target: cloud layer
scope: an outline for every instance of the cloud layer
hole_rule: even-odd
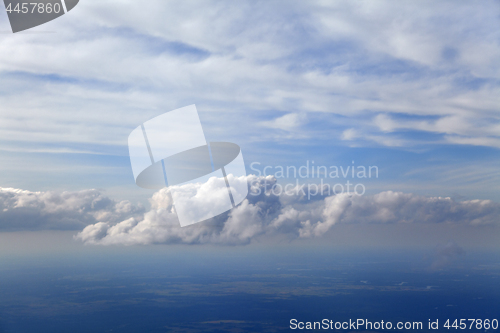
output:
[[[121,244],[127,245],[142,244],[202,244],[206,243],[236,245],[247,244],[262,236],[283,236],[292,239],[298,238],[321,237],[328,233],[336,223],[380,223],[384,224],[439,223],[476,225],[499,224],[500,204],[487,200],[455,201],[449,198],[420,196],[406,193],[388,191],[371,196],[362,196],[343,194],[325,197],[317,197],[313,200],[307,200],[307,194],[285,195],[276,196],[270,190],[276,181],[274,178],[249,176],[249,181],[252,185],[252,192],[243,203],[230,211],[206,222],[183,228],[179,224],[168,188],[156,192],[151,199],[151,210],[145,213],[142,218],[132,217],[118,223],[104,221],[87,226],[75,237],[85,243],[102,245]],[[209,194],[212,190],[204,187],[203,192]],[[210,201],[209,195],[205,198]]]
[[[214,134],[220,128],[241,140],[274,140],[281,137],[275,131],[293,132],[296,138],[308,137],[312,129],[305,125],[306,113],[329,113],[341,116],[344,123],[335,135],[357,145],[402,146],[415,141],[500,147],[498,108],[500,89],[498,2],[491,1],[477,3],[446,1],[403,3],[388,1],[355,2],[349,1],[290,1],[222,3],[218,1],[195,2],[151,0],[146,7],[135,1],[104,1],[79,3],[71,13],[40,28],[58,32],[54,34],[4,35],[0,43],[0,86],[4,92],[0,98],[1,109],[11,111],[0,113],[0,138],[22,143],[16,149],[48,149],[36,146],[40,143],[54,143],[53,151],[85,151],[102,152],[100,145],[124,145],[128,132],[138,124],[164,111],[194,103],[211,112],[205,119],[214,123]],[[241,109],[236,121],[257,124],[247,129],[237,126],[234,118],[220,116]],[[422,140],[407,134],[409,130],[430,134]],[[315,128],[314,137],[331,136],[331,128],[321,133]],[[4,30],[8,30],[8,22],[4,16]],[[73,146],[77,143],[96,146]]]
[[[76,192],[37,192],[8,188],[0,188],[0,231],[13,230],[80,230],[86,226],[101,221],[109,223],[118,223],[129,217],[141,218],[145,208],[140,205],[133,205],[128,201],[116,202],[105,196],[97,190],[87,190]]]
[[[389,169],[377,190],[418,191],[417,187],[426,188],[420,193],[453,194],[499,200],[498,154],[495,149],[500,147],[500,62],[500,38],[499,3],[494,1],[476,3],[445,0],[401,3],[393,1],[273,1],[205,2],[150,0],[145,7],[140,1],[82,1],[69,14],[23,34],[3,34],[0,40],[0,90],[0,183],[7,187],[24,188],[52,188],[56,186],[121,188],[132,185],[126,138],[139,124],[167,111],[196,103],[208,141],[236,142],[242,147],[248,161],[293,165],[308,160],[329,164],[357,162],[374,163]],[[5,11],[0,11],[0,24],[6,32],[10,27]],[[430,154],[408,156],[407,151]],[[378,149],[369,152],[348,147]],[[388,175],[401,176],[396,181]]]

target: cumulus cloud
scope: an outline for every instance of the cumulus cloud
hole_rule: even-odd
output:
[[[128,201],[114,201],[97,190],[87,190],[75,192],[33,192],[9,188],[0,188],[0,230],[81,230],[75,238],[85,243],[105,245],[118,244],[130,245],[139,244],[202,244],[206,243],[236,245],[247,244],[263,236],[278,236],[290,239],[325,236],[335,224],[392,224],[437,223],[479,225],[499,224],[500,204],[489,200],[457,201],[442,197],[428,197],[407,193],[388,191],[369,196],[342,194],[327,196],[318,195],[310,197],[306,187],[297,187],[290,193],[275,194],[272,190],[277,181],[274,177],[259,177],[251,175],[248,179],[252,191],[242,203],[230,211],[201,223],[181,228],[176,213],[169,187],[158,191],[150,198],[151,208],[147,212],[142,205],[135,205]],[[212,205],[213,182],[206,182],[198,193],[200,200]]]
[[[105,196],[98,190],[87,190],[76,192],[34,192],[10,188],[0,188],[0,230],[80,230],[90,224],[101,222],[115,223],[122,222],[125,218],[137,216],[144,212],[144,207],[140,205],[134,205],[128,201],[116,202]]]
[[[263,236],[281,235],[293,239],[325,236],[337,223],[377,223],[381,224],[440,223],[478,225],[497,224],[500,213],[500,204],[487,200],[455,201],[449,198],[420,196],[413,194],[389,191],[370,196],[361,196],[343,193],[338,195],[317,197],[313,200],[308,200],[307,188],[298,189],[293,195],[282,194],[276,195],[271,191],[277,179],[271,177],[263,177],[249,176],[248,180],[251,185],[251,193],[240,205],[228,212],[202,223],[183,228],[179,226],[169,187],[156,192],[150,200],[152,208],[140,218],[131,217],[120,222],[104,221],[86,226],[76,237],[85,243],[102,245],[121,244],[127,245],[165,243],[204,244],[204,243],[237,245],[247,244]],[[202,192],[208,195],[211,191],[208,182]]]

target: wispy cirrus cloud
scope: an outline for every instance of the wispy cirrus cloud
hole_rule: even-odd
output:
[[[443,0],[421,3],[399,3],[387,1],[354,2],[288,1],[224,3],[217,1],[202,2],[150,0],[146,5],[127,0],[122,2],[104,1],[80,3],[72,12],[39,28],[58,32],[53,34],[4,34],[0,40],[0,156],[3,161],[0,182],[7,187],[32,188],[52,188],[66,184],[73,189],[89,187],[112,187],[122,194],[124,186],[134,187],[127,155],[127,136],[139,124],[164,112],[195,103],[198,107],[208,140],[237,142],[244,150],[248,161],[257,161],[271,165],[297,165],[308,160],[334,165],[358,162],[377,165],[384,171],[378,192],[386,189],[415,193],[419,187],[424,195],[460,195],[475,198],[497,198],[495,173],[488,171],[494,179],[486,190],[476,179],[498,163],[500,86],[498,3],[489,1],[476,4]],[[413,173],[414,179],[404,177],[413,171],[441,167],[448,173],[475,162],[476,174],[468,173],[455,182],[443,182],[447,174]],[[113,167],[114,177],[102,176]],[[35,160],[39,167],[31,171],[30,165]],[[90,165],[92,171],[80,171]]]
[[[57,35],[5,35],[0,42],[0,84],[6,93],[1,96],[2,139],[31,142],[80,142],[122,145],[130,128],[162,111],[196,102],[227,129],[241,140],[258,137],[271,141],[281,139],[267,130],[293,129],[298,136],[311,128],[295,126],[303,120],[293,115],[320,112],[339,114],[347,118],[346,126],[366,135],[350,138],[363,146],[367,141],[375,144],[393,146],[394,141],[385,125],[394,115],[437,116],[435,121],[398,122],[391,128],[441,134],[443,142],[450,144],[472,144],[498,147],[499,64],[500,46],[498,42],[498,4],[494,2],[475,4],[442,1],[420,4],[377,1],[368,3],[336,2],[243,2],[233,6],[213,0],[205,3],[150,1],[146,7],[131,1],[121,2],[101,1],[82,4],[68,16],[49,24]],[[236,125],[236,119],[257,124],[246,130]],[[404,136],[399,141],[406,145],[418,140]],[[219,116],[241,109],[237,118]],[[478,133],[477,127],[487,122],[486,133]],[[274,120],[269,121],[268,113],[275,114]],[[386,122],[378,117],[385,114]]]

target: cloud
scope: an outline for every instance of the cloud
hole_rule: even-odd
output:
[[[481,146],[500,147],[500,124],[497,122],[491,122],[486,119],[481,118],[477,119],[472,115],[460,115],[444,116],[432,121],[428,120],[397,120],[392,118],[386,114],[379,114],[374,118],[373,122],[382,132],[387,133],[404,130],[416,130],[434,133],[444,134],[443,138],[447,143],[474,145]]]
[[[354,128],[350,128],[344,131],[343,132],[341,138],[342,140],[346,140],[349,141],[354,139],[358,137],[359,135],[355,129]]]
[[[495,225],[499,223],[500,204],[489,200],[456,201],[449,198],[419,196],[414,194],[388,191],[369,196],[362,196],[347,194],[311,196],[310,201],[307,187],[298,187],[286,194],[277,195],[271,191],[277,182],[274,177],[247,176],[251,187],[251,194],[237,207],[206,222],[183,228],[179,224],[169,187],[158,191],[150,198],[151,208],[145,212],[143,205],[134,205],[127,201],[115,201],[105,196],[99,190],[87,190],[75,192],[36,192],[7,188],[0,188],[0,231],[33,230],[81,230],[76,237],[85,243],[105,245],[116,244],[202,244],[206,243],[234,245],[248,244],[264,236],[278,236],[290,239],[326,236],[335,224],[406,224],[423,223],[432,224]],[[201,202],[205,197],[207,205],[212,203],[213,182],[207,182],[199,192]]]
[[[261,123],[262,125],[267,127],[289,131],[293,130],[305,124],[307,120],[306,116],[302,114],[291,113],[277,118],[271,121],[266,121]]]
[[[433,253],[427,258],[431,260],[430,269],[435,270],[441,269],[446,267],[450,265],[462,257],[466,254],[465,250],[453,241],[450,241],[444,245],[440,245],[435,248]]]
[[[282,136],[270,134],[270,129],[293,130],[298,137],[308,126],[297,126],[301,121],[297,116],[315,112],[334,113],[346,117],[346,128],[361,127],[356,131],[367,136],[345,136],[361,145],[369,141],[380,145],[399,146],[386,130],[371,121],[377,114],[423,116],[434,115],[440,119],[427,123],[418,122],[396,123],[394,128],[409,128],[427,133],[444,133],[453,139],[442,138],[449,144],[476,144],[498,147],[499,64],[500,48],[498,41],[498,2],[476,4],[442,1],[428,2],[426,6],[385,1],[362,3],[347,1],[328,2],[320,1],[255,2],[245,1],[233,5],[209,0],[202,4],[183,1],[149,1],[146,9],[138,2],[104,0],[80,5],[68,15],[42,26],[58,34],[5,35],[0,42],[0,106],[0,139],[35,144],[47,143],[68,149],[71,143],[94,144],[91,150],[99,151],[98,145],[125,145],[128,133],[138,124],[162,112],[196,102],[209,114],[205,117],[241,139],[282,140]],[[484,123],[489,124],[485,132],[473,131]],[[274,120],[263,119],[262,111],[273,114]],[[238,117],[220,116],[239,109]],[[260,125],[244,127],[243,123]]]
[[[37,192],[8,188],[0,188],[0,231],[13,230],[80,230],[90,224],[94,224],[98,222],[118,223],[129,217],[138,216],[144,212],[144,208],[140,205],[134,205],[127,201],[116,202],[105,196],[97,190],[87,190],[76,192]]]
[[[480,136],[474,137],[452,136],[446,136],[446,141],[458,144],[463,144],[479,146],[488,146],[493,147],[500,148],[500,137],[482,137]]]
[[[246,245],[263,236],[283,236],[290,239],[326,236],[335,224],[404,224],[421,223],[434,224],[438,223],[453,224],[482,225],[499,224],[500,204],[487,200],[455,201],[449,198],[420,196],[406,193],[388,191],[371,196],[359,196],[345,193],[331,196],[320,196],[308,201],[307,188],[298,189],[291,195],[275,195],[271,190],[277,180],[271,176],[263,177],[249,176],[248,180],[251,185],[251,193],[243,203],[230,211],[206,222],[183,228],[179,226],[168,188],[158,191],[151,199],[151,210],[141,218],[132,217],[118,223],[101,222],[87,226],[75,237],[85,243],[103,245],[122,244],[126,245],[143,244],[207,244]],[[209,196],[212,191],[208,182],[201,191]]]

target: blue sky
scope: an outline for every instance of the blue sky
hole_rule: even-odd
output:
[[[493,1],[480,2],[428,1],[405,3],[385,1],[356,2],[348,1],[327,2],[253,1],[234,3],[222,2],[156,1],[140,2],[82,1],[74,10],[58,19],[24,33],[0,35],[0,187],[33,191],[78,191],[97,188],[112,200],[141,202],[148,210],[153,191],[141,189],[134,184],[127,148],[127,135],[141,123],[162,113],[196,103],[208,141],[232,141],[241,145],[247,166],[254,162],[272,166],[302,166],[308,161],[327,166],[376,165],[380,171],[379,178],[366,181],[367,193],[372,196],[387,190],[425,197],[449,197],[458,201],[479,199],[499,202],[500,128],[500,4]],[[6,13],[0,10],[0,31],[10,31]]]

